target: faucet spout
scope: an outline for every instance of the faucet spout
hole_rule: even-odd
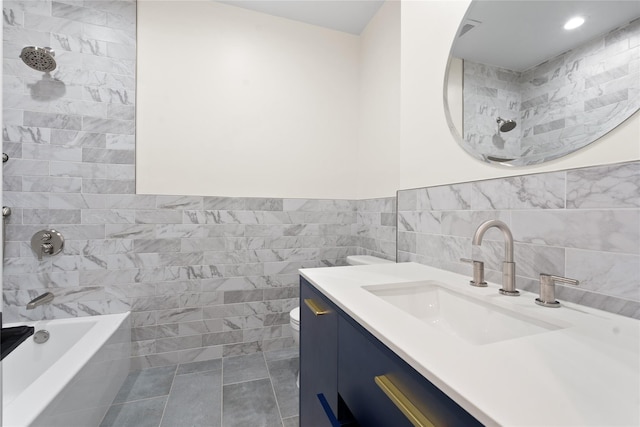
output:
[[[514,257],[513,240],[512,234],[506,223],[499,220],[488,220],[481,224],[477,229],[473,237],[472,244],[479,246],[481,245],[484,235],[489,229],[495,227],[502,231],[505,241],[505,262],[513,262]]]
[[[26,307],[28,311],[29,310],[35,309],[37,307],[44,304],[49,303],[54,300],[54,296],[51,292],[47,292],[45,293],[40,295],[29,302]]]
[[[485,233],[491,228],[495,227],[502,231],[505,242],[505,259],[503,263],[503,287],[498,291],[504,295],[515,296],[519,295],[519,291],[516,290],[515,285],[515,275],[514,246],[513,237],[508,225],[499,220],[488,220],[479,225],[475,232],[471,243],[476,246],[480,246],[482,242]]]

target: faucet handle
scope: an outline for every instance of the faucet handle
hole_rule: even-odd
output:
[[[459,260],[467,263],[471,263],[473,266],[473,279],[468,283],[472,286],[479,287],[488,287],[487,283],[484,279],[484,262],[467,258],[461,258]]]
[[[540,290],[539,297],[534,300],[536,304],[546,307],[556,308],[560,307],[560,303],[555,298],[555,283],[558,282],[575,286],[579,285],[579,280],[542,273],[540,275]]]
[[[34,234],[31,240],[31,247],[41,262],[43,255],[55,255],[61,252],[64,247],[64,238],[61,233],[52,229],[50,230],[40,230]]]

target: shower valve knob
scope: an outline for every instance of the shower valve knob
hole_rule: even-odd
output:
[[[53,230],[42,230],[35,233],[31,240],[31,247],[38,257],[38,260],[42,260],[43,255],[55,255],[61,252],[64,247],[64,238],[60,232]]]

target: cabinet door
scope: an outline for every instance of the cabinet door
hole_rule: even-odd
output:
[[[317,395],[322,394],[334,415],[338,415],[337,380],[337,369],[338,339],[337,335],[338,319],[338,314],[332,303],[318,292],[305,279],[301,278],[300,307],[300,425],[307,427],[320,427],[332,425]],[[309,304],[304,300],[310,300]]]
[[[340,317],[338,326],[339,334],[339,379],[338,392],[361,427],[410,427],[414,425],[392,400],[395,397],[406,398],[403,403],[410,402],[408,406],[413,405],[416,412],[426,418],[424,425],[445,426],[482,426],[479,422],[363,328],[348,317]],[[379,377],[380,386],[376,381],[375,377]],[[387,385],[387,394],[382,390]]]

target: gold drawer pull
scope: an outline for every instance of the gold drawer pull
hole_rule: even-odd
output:
[[[305,304],[306,304],[313,313],[313,314],[317,316],[329,314],[331,310],[323,308],[317,303],[317,302],[312,299],[304,299]]]
[[[436,426],[410,401],[405,394],[401,392],[393,382],[385,375],[375,376],[374,379],[376,383],[380,388],[415,427],[434,427]]]

